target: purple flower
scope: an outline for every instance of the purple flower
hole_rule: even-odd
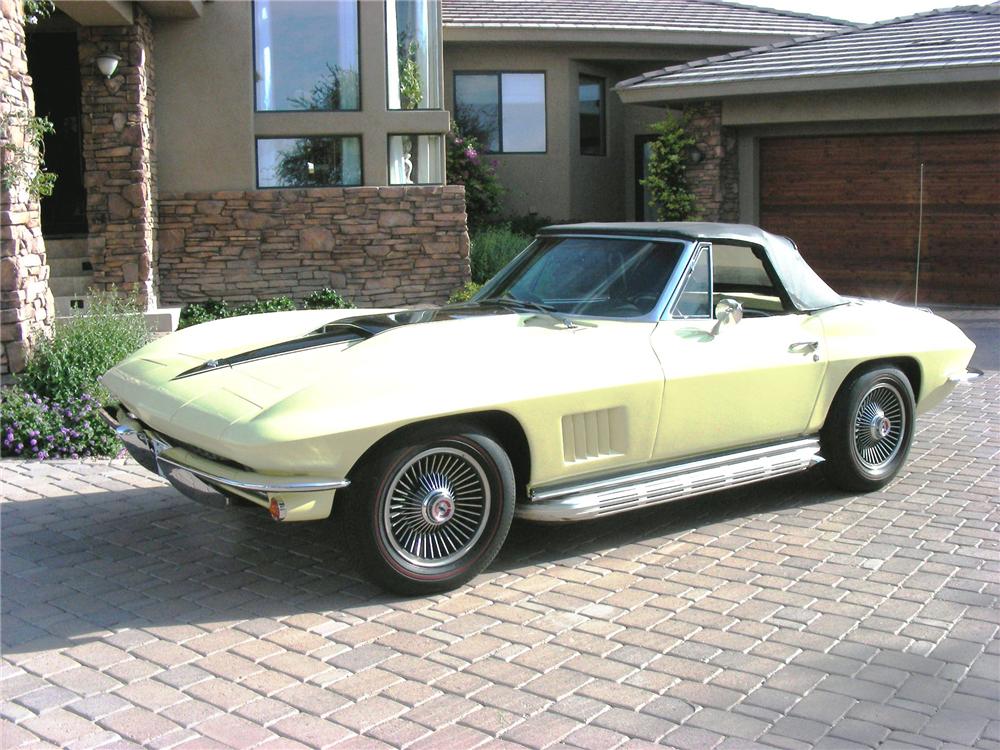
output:
[[[78,459],[79,457],[79,455],[75,452],[70,454],[70,458],[74,459]]]
[[[23,449],[24,447],[23,443],[19,442],[18,442],[15,449],[19,454]]]
[[[37,458],[40,460],[44,460],[48,458],[49,457],[47,452],[43,450],[38,453]]]
[[[31,438],[29,442],[30,445],[34,447],[35,446],[37,445],[37,439],[35,438]]]
[[[475,161],[478,159],[478,155],[477,151],[473,148],[469,147],[470,148],[466,148],[464,153],[466,157],[470,160]]]

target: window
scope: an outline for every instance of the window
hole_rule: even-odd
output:
[[[654,309],[684,250],[684,243],[623,238],[601,238],[579,237],[553,238],[543,237],[531,246],[527,254],[488,284],[481,300],[513,299],[544,304],[561,313],[623,318],[633,318],[648,314]]]
[[[544,73],[456,73],[455,78],[455,118],[462,131],[477,138],[486,151],[502,153],[543,153],[546,149],[545,79]]]
[[[443,150],[444,146],[443,136],[439,134],[427,135],[407,135],[389,135],[389,184],[394,185],[419,184],[443,184],[444,176],[442,171],[444,160]]]
[[[297,0],[258,0],[254,5],[255,89],[257,111],[317,110],[356,110],[360,108],[358,18],[358,0],[333,0],[329,2],[301,2]]]
[[[580,75],[578,91],[579,107],[580,151],[581,155],[590,155],[601,156],[605,155],[605,110],[604,79],[586,75]]]
[[[386,0],[386,29],[388,96],[388,108],[392,110],[441,109],[439,14],[437,0]]]
[[[689,273],[684,282],[673,309],[673,317],[684,318],[710,318],[712,314],[712,300],[711,291],[712,287],[711,254],[707,247],[702,247],[697,251],[698,255]]]
[[[714,265],[714,303],[726,297],[735,299],[742,304],[745,317],[757,317],[784,313],[785,309],[783,300],[784,292],[775,285],[765,263],[763,250],[744,246],[726,245],[713,245]]]
[[[361,184],[361,140],[359,136],[311,136],[294,138],[257,138],[257,180],[259,188],[278,187],[304,187],[349,186]]]

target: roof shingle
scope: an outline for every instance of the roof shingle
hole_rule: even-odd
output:
[[[787,11],[775,10],[716,0],[441,0],[444,27],[561,29],[566,28],[621,30],[684,31],[703,31],[729,33],[785,34],[799,36],[826,32],[844,27],[849,22]]]
[[[996,79],[1000,81],[1000,5],[968,6],[930,12],[856,28],[841,29],[834,32],[736,52],[656,70],[617,84],[620,90],[661,89],[741,83],[808,76],[819,77],[836,75],[996,66]]]

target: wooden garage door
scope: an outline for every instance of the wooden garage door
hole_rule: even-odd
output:
[[[924,163],[924,211],[919,286],[919,302],[1000,304],[1000,132],[766,138],[760,140],[760,223],[766,230],[791,237],[814,268],[837,290],[847,294],[913,301],[916,264],[920,164]]]

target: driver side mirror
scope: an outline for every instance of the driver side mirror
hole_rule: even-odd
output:
[[[743,315],[743,311],[741,303],[731,298],[724,298],[718,302],[715,308],[716,323],[711,332],[713,336],[718,335],[724,325],[739,323],[742,319]]]

